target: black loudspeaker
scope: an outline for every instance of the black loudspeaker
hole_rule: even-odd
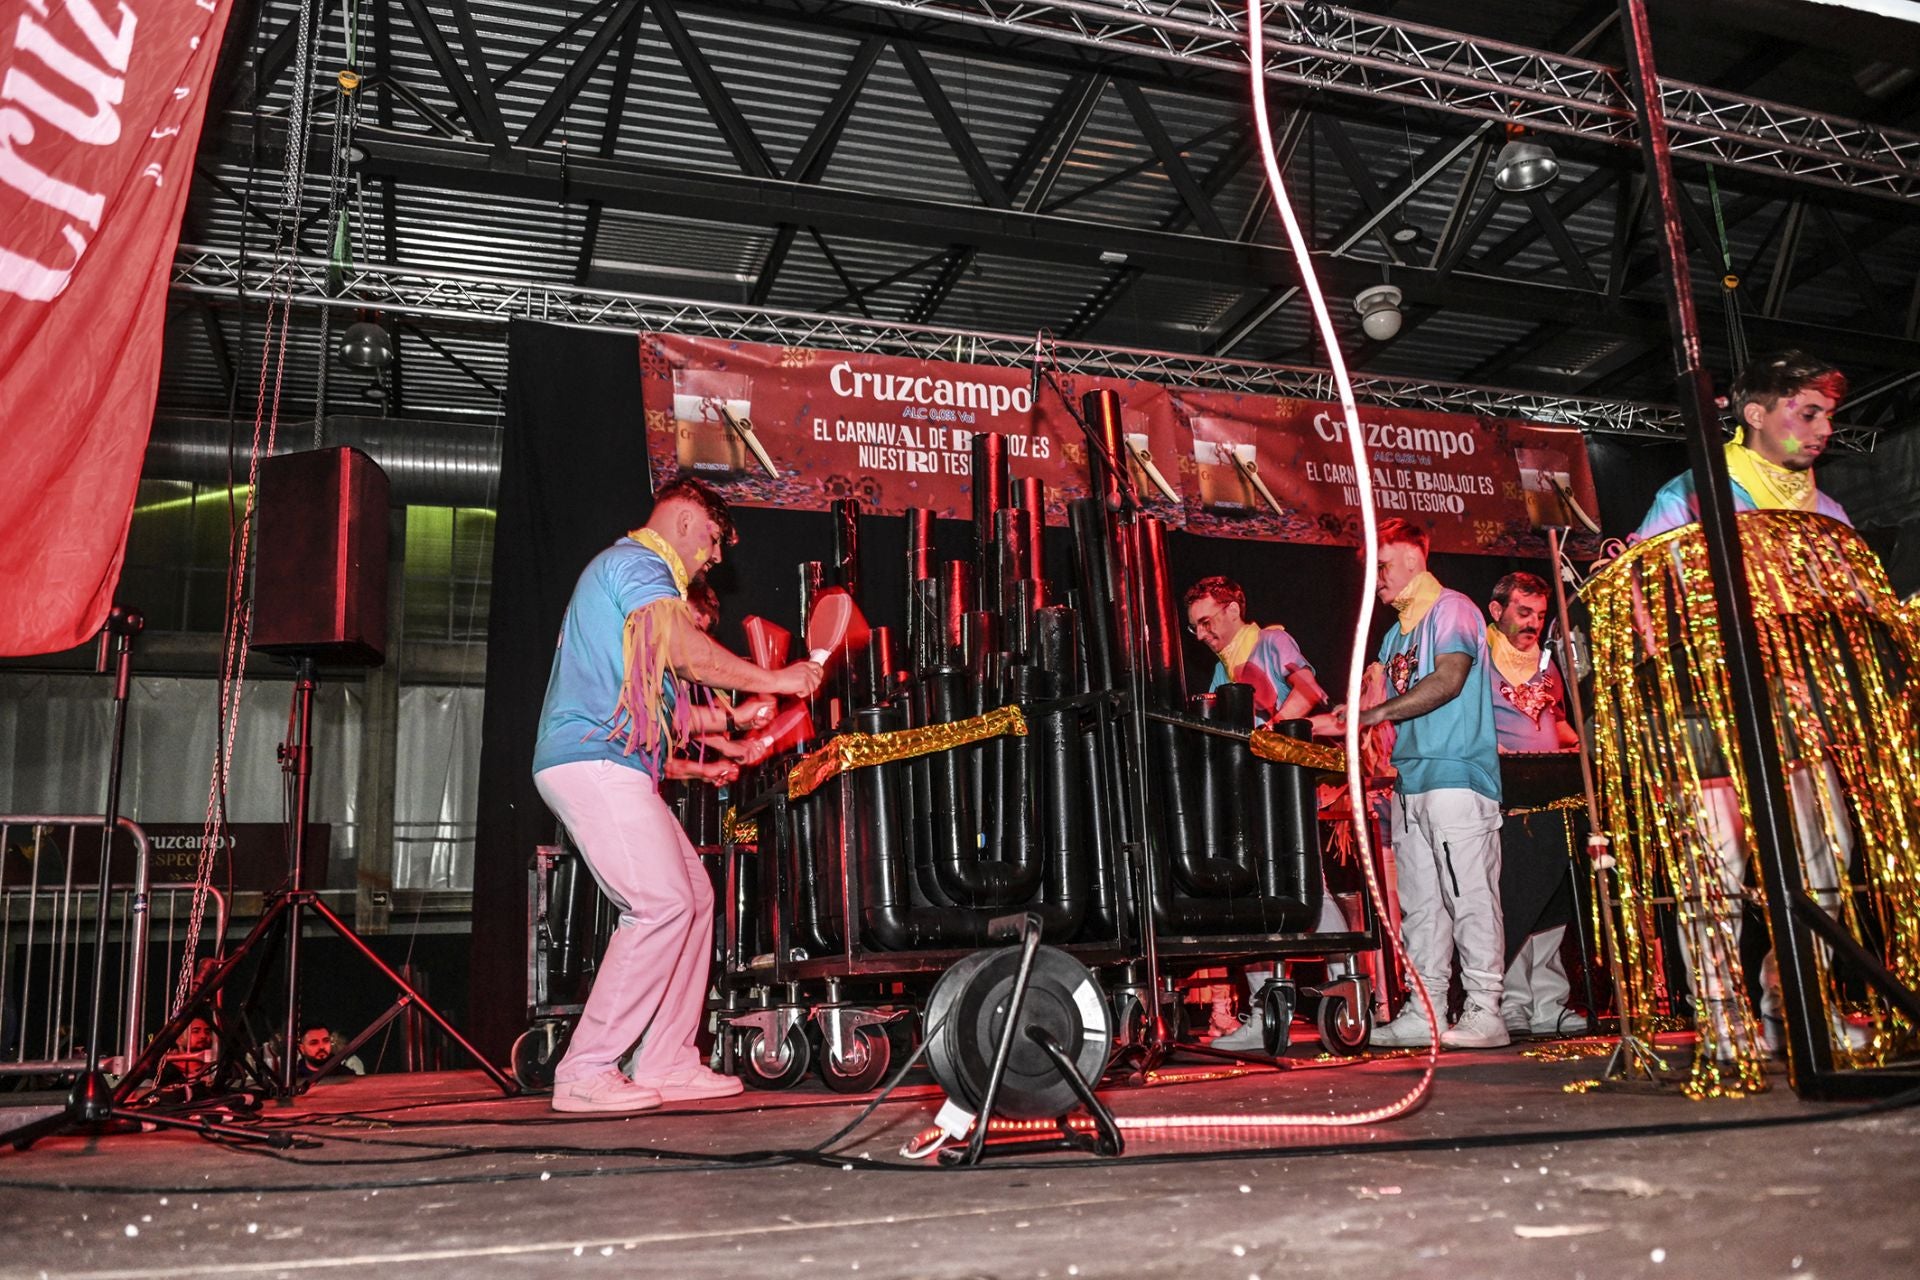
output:
[[[387,632],[389,478],[367,454],[345,447],[277,455],[259,465],[252,648],[265,652],[309,656],[334,664],[377,666],[383,663]]]

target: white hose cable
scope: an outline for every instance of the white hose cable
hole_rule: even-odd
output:
[[[1247,39],[1252,108],[1268,185],[1297,263],[1337,385],[1356,479],[1363,534],[1363,593],[1355,621],[1347,681],[1345,734],[1346,776],[1358,856],[1380,925],[1395,959],[1407,973],[1428,1020],[1430,1037],[1425,1067],[1418,1081],[1404,1095],[1382,1106],[1350,1114],[1207,1115],[1118,1118],[1120,1128],[1133,1131],[1190,1128],[1349,1127],[1373,1124],[1413,1111],[1429,1090],[1436,1070],[1439,1048],[1439,1025],[1430,993],[1406,958],[1397,924],[1390,920],[1373,862],[1364,781],[1361,771],[1359,708],[1366,659],[1371,603],[1377,589],[1378,530],[1370,471],[1352,386],[1334,325],[1312,262],[1310,250],[1291,205],[1276,157],[1264,77],[1265,49],[1261,0],[1247,0]]]

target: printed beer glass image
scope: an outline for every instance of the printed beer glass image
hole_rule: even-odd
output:
[[[707,475],[729,476],[743,472],[752,465],[745,442],[727,420],[728,412],[742,423],[750,422],[752,380],[749,374],[700,369],[674,369],[673,374],[673,399],[678,467]]]
[[[1571,492],[1573,483],[1570,465],[1564,455],[1554,450],[1524,447],[1516,450],[1521,486],[1530,524],[1535,528],[1571,526],[1576,520],[1560,496],[1561,491]]]
[[[1200,499],[1205,508],[1226,513],[1252,513],[1262,508],[1259,498],[1234,460],[1236,456],[1249,465],[1256,464],[1257,452],[1254,443],[1241,443],[1219,438],[1237,425],[1218,419],[1194,418],[1194,455]]]

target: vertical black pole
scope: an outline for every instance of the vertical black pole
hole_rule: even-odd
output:
[[[126,726],[130,694],[131,638],[143,628],[143,617],[139,612],[113,607],[101,636],[100,669],[104,671],[110,653],[114,672],[114,714],[106,788],[98,875],[93,967],[86,1033],[86,1065],[69,1098],[69,1117],[95,1124],[110,1117],[114,1094],[101,1069],[104,991],[110,918],[111,852],[118,821]],[[130,1060],[139,1046],[127,1045],[122,1049]]]
[[[290,864],[289,906],[286,915],[286,985],[285,1038],[279,1063],[279,1090],[281,1098],[290,1098],[294,1092],[295,1066],[300,1028],[299,967],[301,943],[304,860],[307,832],[311,769],[310,737],[316,676],[314,659],[304,655],[297,660],[295,687],[295,739],[287,745],[288,762],[293,771],[294,790]]]
[[[1661,261],[1671,287],[1666,299],[1675,353],[1677,388],[1713,584],[1729,688],[1759,870],[1762,875],[1787,1019],[1789,1077],[1797,1094],[1817,1093],[1817,1080],[1833,1070],[1830,1036],[1816,984],[1817,969],[1811,935],[1794,917],[1790,904],[1803,890],[1779,748],[1772,720],[1726,463],[1708,378],[1704,371],[1681,214],[1644,0],[1619,0],[1631,90],[1637,112],[1643,160],[1656,197]]]

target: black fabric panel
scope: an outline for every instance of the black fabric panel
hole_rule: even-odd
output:
[[[1678,441],[1646,441],[1589,437],[1588,450],[1601,509],[1597,516],[1607,537],[1625,537],[1639,527],[1659,488],[1689,466],[1685,444]]]
[[[638,352],[635,337],[516,322],[509,332],[509,370],[493,568],[474,869],[471,1034],[482,1050],[502,1061],[514,1037],[526,1027],[527,872],[535,847],[554,838],[555,825],[534,789],[530,769],[536,726],[560,621],[576,578],[591,557],[645,517],[652,504],[642,420]]]

